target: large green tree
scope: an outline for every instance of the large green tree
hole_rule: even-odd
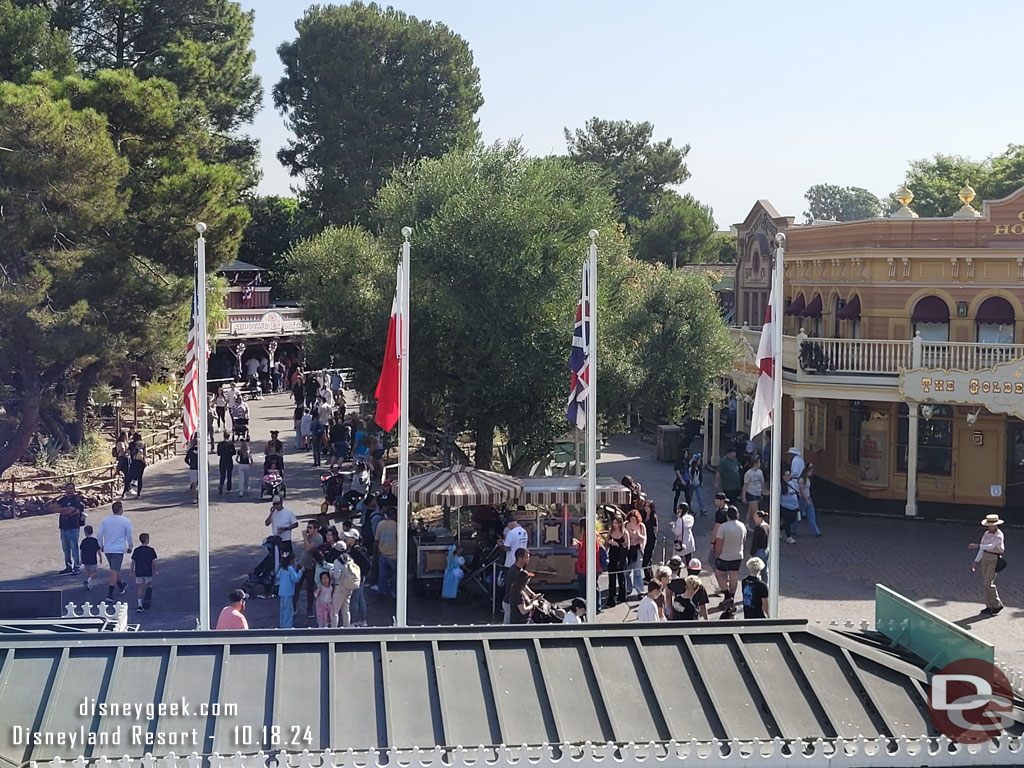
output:
[[[668,264],[702,263],[717,260],[719,247],[715,240],[716,226],[711,208],[701,203],[690,195],[682,196],[669,189],[660,196],[654,206],[651,216],[645,220],[634,220],[631,227],[636,256],[645,261]]]
[[[851,221],[878,217],[881,213],[881,202],[872,192],[859,187],[844,187],[828,184],[816,184],[809,188],[804,195],[809,207],[805,215],[807,223],[817,220],[840,221]]]
[[[483,102],[477,69],[467,42],[442,24],[421,20],[391,8],[354,2],[347,5],[312,6],[296,24],[298,37],[278,48],[286,73],[274,88],[274,103],[284,113],[295,136],[278,154],[280,161],[305,182],[303,196],[313,215],[335,224],[364,220],[370,203],[389,173],[404,162],[440,156],[456,147],[473,145],[478,133],[475,115]]]
[[[1024,185],[1024,145],[1009,145],[1005,151],[978,162],[964,156],[940,154],[911,162],[904,181],[915,195],[910,207],[921,216],[950,216],[962,206],[957,193],[968,182],[977,192],[977,202],[1002,198]],[[892,193],[887,200],[887,209],[892,212],[900,207]]]
[[[109,290],[107,261],[96,247],[123,217],[127,197],[120,184],[129,164],[117,155],[104,118],[93,110],[75,110],[67,100],[54,98],[46,87],[0,83],[0,145],[7,148],[0,164],[0,318],[0,377],[18,396],[17,419],[0,450],[0,472],[23,455],[39,422],[45,392],[72,366],[86,365],[107,342],[105,310],[99,297]]]
[[[45,7],[17,7],[9,0],[0,0],[0,80],[24,84],[36,71],[50,71],[60,75],[70,74],[74,69],[75,63],[67,37],[64,33],[49,26],[50,15]]]
[[[287,256],[291,292],[308,298],[303,309],[314,330],[314,353],[339,360],[355,368],[355,388],[372,395],[381,365],[402,226],[412,226],[411,316],[411,419],[419,427],[440,432],[472,431],[477,441],[476,465],[490,466],[495,435],[503,437],[515,472],[547,454],[553,441],[566,432],[567,363],[582,266],[591,227],[599,230],[600,384],[599,406],[604,423],[620,423],[627,402],[645,406],[658,400],[657,410],[675,412],[706,400],[714,379],[732,360],[721,353],[729,342],[708,284],[632,260],[618,222],[613,199],[595,171],[558,158],[531,159],[514,143],[453,152],[440,159],[422,161],[395,174],[376,200],[379,240],[359,228],[330,229],[297,245]],[[657,352],[641,349],[644,344],[659,344]],[[660,355],[682,361],[666,366]]]
[[[298,202],[294,197],[271,196],[258,196],[249,200],[248,205],[250,218],[244,232],[237,257],[243,261],[275,271],[282,267],[284,254],[301,238],[303,231],[302,218]]]
[[[631,220],[645,220],[651,216],[658,200],[670,185],[682,184],[690,175],[684,161],[690,149],[689,145],[674,146],[671,138],[657,142],[653,141],[654,126],[648,121],[635,123],[623,120],[607,120],[594,117],[587,121],[584,128],[573,131],[564,129],[569,156],[577,163],[595,166],[602,170],[611,185],[624,221],[628,227]]]

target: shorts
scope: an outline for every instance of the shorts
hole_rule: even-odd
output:
[[[89,563],[83,561],[81,564],[82,568],[88,571],[96,571],[98,567],[97,562],[93,562]]]
[[[134,580],[138,584],[150,584],[154,581],[152,576],[140,576],[136,575]]]
[[[108,561],[108,565],[111,570],[117,571],[121,569],[124,556],[124,553],[105,553]]]
[[[190,483],[197,484],[199,479],[199,473],[198,469],[194,470],[189,469],[189,473]]]
[[[716,560],[716,569],[723,572],[739,572],[742,561],[741,559],[733,560],[724,560],[720,558]]]
[[[745,499],[747,503],[759,503],[762,499],[761,495],[754,495],[749,493],[745,495]]]

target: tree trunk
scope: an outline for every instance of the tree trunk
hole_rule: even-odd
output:
[[[20,409],[22,414],[21,421],[14,434],[0,452],[0,474],[24,456],[38,427],[43,388],[31,354],[23,354],[20,360],[19,367],[22,400]]]
[[[494,424],[478,424],[475,433],[476,448],[475,453],[475,466],[477,469],[492,470],[494,440]]]
[[[97,382],[101,367],[100,362],[94,362],[86,367],[81,373],[75,399],[75,429],[71,439],[78,445],[84,439],[85,429],[85,413],[91,393]]]

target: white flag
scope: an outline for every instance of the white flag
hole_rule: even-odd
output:
[[[776,320],[774,316],[775,298],[774,289],[770,296],[757,354],[759,373],[753,407],[750,431],[751,439],[772,426],[774,419],[773,405],[774,401],[774,369],[773,324]]]

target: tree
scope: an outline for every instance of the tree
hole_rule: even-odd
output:
[[[250,200],[248,206],[250,217],[244,232],[238,254],[238,258],[246,262],[272,270],[280,269],[283,265],[283,257],[294,244],[300,239],[302,231],[298,201],[293,197],[261,196]]]
[[[989,157],[979,162],[962,156],[937,154],[932,158],[927,158],[911,162],[905,180],[914,195],[911,207],[920,216],[952,216],[962,205],[958,198],[959,190],[968,183],[976,190],[977,202],[999,199],[1024,186],[1024,145],[1009,145],[1003,153]],[[897,210],[900,206],[893,193],[886,199],[889,212]]]
[[[441,24],[422,20],[393,9],[354,2],[341,6],[312,6],[296,24],[298,38],[277,48],[286,72],[274,89],[274,103],[285,115],[296,138],[277,154],[282,163],[306,182],[303,196],[313,215],[335,224],[365,220],[371,201],[390,171],[407,161],[440,157],[453,148],[471,146],[479,135],[475,115],[483,102],[477,69],[466,41]]]
[[[54,99],[45,87],[0,83],[0,146],[8,147],[0,172],[0,276],[0,378],[18,394],[20,420],[0,451],[0,472],[24,455],[39,421],[44,394],[70,366],[86,364],[95,351],[105,344],[103,310],[82,295],[93,289],[106,268],[105,260],[91,248],[122,218],[128,197],[119,187],[129,165],[116,154],[103,117],[91,110],[75,111],[67,100]]]
[[[594,165],[601,169],[609,179],[624,222],[648,219],[652,214],[656,203],[668,186],[683,183],[690,175],[684,161],[690,149],[689,145],[674,147],[671,138],[658,142],[652,142],[653,126],[650,122],[633,123],[629,121],[604,120],[594,117],[588,120],[584,128],[571,132],[568,128],[564,129],[569,157],[577,163]]]
[[[690,195],[682,196],[670,190],[663,193],[656,202],[651,217],[645,220],[634,220],[631,227],[637,257],[645,261],[669,264],[673,263],[673,252],[676,264],[699,263],[715,260],[718,250],[717,245],[713,243],[716,227],[711,208],[702,204]]]
[[[252,38],[254,13],[242,11],[240,4],[231,0],[131,0],[61,0],[41,5],[51,9],[51,25],[68,33],[80,70],[88,76],[105,69],[129,69],[141,79],[162,78],[175,84],[183,101],[194,99],[203,105],[202,115],[216,132],[229,132],[252,120],[261,98],[261,84],[253,69],[255,54],[249,47]]]
[[[711,239],[709,243],[709,250],[714,254],[711,260],[715,263],[726,264],[732,264],[736,262],[738,249],[736,236],[729,232],[717,232]]]
[[[0,0],[0,80],[25,84],[34,72],[48,70],[60,75],[70,74],[74,69],[75,64],[66,35],[49,27],[49,14],[45,8],[37,7],[18,8],[9,0]]]
[[[881,202],[872,192],[859,187],[844,187],[828,184],[817,184],[808,189],[804,196],[810,208],[805,214],[807,224],[817,220],[840,221],[852,221],[877,217],[881,215]]]

